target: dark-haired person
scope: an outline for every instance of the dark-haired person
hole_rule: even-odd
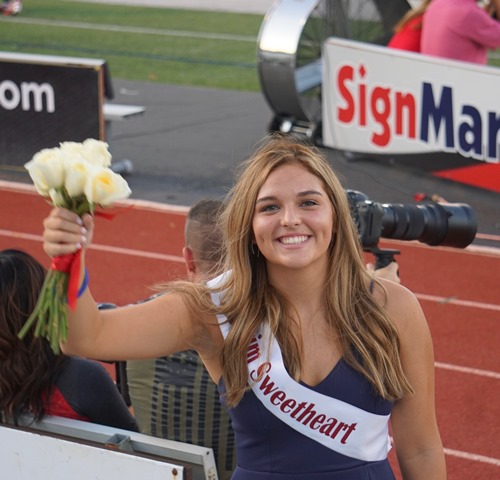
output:
[[[30,255],[20,250],[10,249],[0,251],[0,411],[3,421],[16,424],[22,414],[32,414],[37,421],[48,415],[64,417],[106,425],[138,432],[136,421],[129,411],[113,380],[103,366],[97,362],[64,354],[56,355],[45,338],[34,336],[31,330],[22,341],[18,337],[18,333],[24,325],[34,308],[47,272],[40,263]]]

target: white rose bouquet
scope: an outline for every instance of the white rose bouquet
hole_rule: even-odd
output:
[[[34,183],[36,189],[42,196],[47,197],[52,205],[66,208],[80,215],[87,213],[93,214],[96,207],[105,207],[117,200],[127,198],[131,191],[125,179],[111,170],[111,155],[108,150],[108,143],[88,138],[83,143],[69,142],[61,143],[59,148],[44,149],[39,152],[25,165]],[[73,254],[54,258],[41,291],[35,309],[17,336],[22,339],[36,321],[35,336],[44,336],[49,342],[54,352],[59,353],[59,342],[67,340],[67,322],[66,307],[75,308],[78,290],[81,250]]]

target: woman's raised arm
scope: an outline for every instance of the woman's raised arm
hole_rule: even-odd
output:
[[[68,308],[68,337],[62,348],[65,353],[104,360],[115,360],[139,358],[152,358],[191,348],[207,337],[203,332],[206,324],[201,317],[194,319],[181,294],[166,294],[144,303],[108,310],[99,311],[88,287],[78,299],[75,311]],[[87,214],[80,219],[77,215],[63,208],[54,208],[44,222],[44,250],[51,257],[74,253],[82,249],[81,259],[80,286],[83,282],[85,269],[85,253],[93,237],[94,225],[92,217]]]

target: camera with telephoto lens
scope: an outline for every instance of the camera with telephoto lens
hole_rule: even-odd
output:
[[[363,193],[353,190],[346,190],[352,215],[364,250],[373,253],[376,259],[376,268],[382,268],[394,260],[394,254],[401,253],[397,250],[379,249],[378,244],[381,237],[402,240],[416,240],[431,246],[439,245],[460,248],[464,248],[474,241],[477,230],[477,221],[475,213],[469,205],[461,203],[394,204],[373,202]]]

